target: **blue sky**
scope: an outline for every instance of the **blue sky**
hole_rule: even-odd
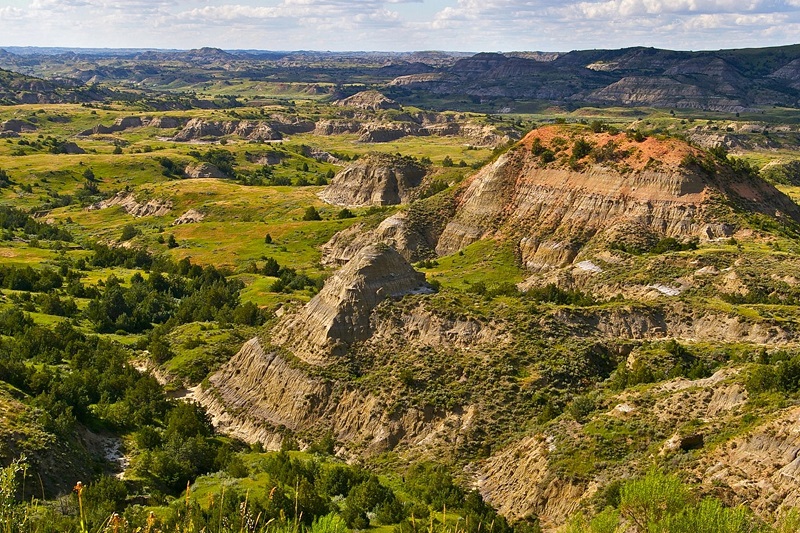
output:
[[[800,43],[800,0],[260,0],[0,0],[0,46],[148,47],[161,48],[196,48],[210,45],[226,49],[312,50],[421,50],[508,51],[521,50],[564,51],[593,48],[618,48],[637,45],[690,50],[782,45]]]

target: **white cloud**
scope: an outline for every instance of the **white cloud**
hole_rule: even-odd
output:
[[[15,0],[14,6],[0,7],[0,45],[132,46],[192,48],[205,45],[230,48],[299,49],[353,49],[546,50],[567,50],[581,48],[614,48],[637,45],[671,48],[723,48],[797,43],[797,28],[800,23],[800,0]]]

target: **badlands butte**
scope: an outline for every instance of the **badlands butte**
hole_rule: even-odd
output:
[[[744,317],[732,302],[745,301],[766,283],[775,302],[792,299],[796,261],[770,248],[783,237],[762,235],[752,226],[771,225],[792,236],[800,217],[798,206],[749,166],[714,155],[674,138],[638,138],[618,132],[593,132],[583,126],[549,126],[536,129],[458,186],[419,201],[372,227],[358,222],[323,245],[323,263],[342,265],[309,304],[282,309],[275,325],[247,342],[235,356],[209,379],[199,399],[222,429],[241,438],[278,446],[287,432],[309,442],[326,431],[334,434],[344,457],[374,457],[391,451],[404,459],[435,457],[460,463],[486,499],[512,520],[536,515],[543,525],[553,526],[603,493],[603,486],[660,462],[676,466],[733,503],[747,501],[759,515],[770,521],[795,500],[799,487],[778,473],[792,464],[778,464],[796,444],[786,426],[795,424],[791,406],[774,411],[759,424],[741,424],[749,412],[745,361],[768,350],[787,349],[796,342],[793,314]],[[399,157],[373,156],[345,168],[319,195],[344,207],[399,202],[422,183],[415,167]],[[408,262],[415,262],[428,272],[436,272],[437,257],[448,256],[455,270],[466,248],[507,248],[528,275],[521,283],[473,281],[461,292],[440,291]],[[627,388],[626,381],[660,382],[657,386]]]
[[[637,48],[614,51],[494,54],[357,54],[227,52],[208,48],[189,51],[44,51],[17,49],[1,52],[0,163],[0,468],[0,527],[10,531],[100,531],[116,511],[128,521],[119,531],[240,531],[337,533],[365,529],[410,533],[678,531],[796,531],[800,522],[800,346],[800,162],[796,47],[692,53]],[[72,487],[84,482],[84,518]]]

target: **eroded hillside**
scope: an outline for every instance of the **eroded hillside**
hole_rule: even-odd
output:
[[[620,512],[619,487],[657,468],[691,482],[697,498],[715,496],[727,505],[749,504],[748,520],[775,523],[795,505],[794,465],[800,260],[794,125],[775,126],[782,109],[762,119],[603,110],[559,117],[487,115],[429,111],[407,105],[402,94],[358,86],[323,100],[317,92],[291,102],[238,99],[236,107],[163,111],[118,103],[94,106],[36,104],[0,109],[0,256],[0,380],[8,384],[0,398],[3,465],[23,451],[54,493],[72,486],[61,478],[92,474],[75,466],[86,454],[102,456],[96,470],[121,476],[130,500],[179,517],[187,479],[198,523],[224,488],[282,525],[288,517],[342,515],[352,529],[373,525],[411,527],[418,512],[431,517],[447,506],[446,528],[479,511],[485,524],[502,521],[483,506],[483,497],[518,527],[554,530],[581,513]],[[597,80],[643,59],[626,56],[566,56],[479,57],[458,66],[505,77],[546,71],[554,61],[592,59]],[[389,65],[384,75],[440,76],[433,70],[454,67],[455,60],[437,66]],[[395,503],[350,512],[365,486]],[[241,59],[218,50],[197,50],[185,57],[205,57],[221,70]],[[423,496],[422,486],[453,483],[454,504]],[[341,471],[348,484],[331,485],[329,470]],[[719,76],[733,76],[725,63],[713,62]],[[537,121],[521,142],[508,142]],[[596,119],[597,113],[610,114],[614,124]],[[343,463],[363,465],[380,478]]]

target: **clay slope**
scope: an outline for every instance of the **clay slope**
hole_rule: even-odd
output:
[[[125,211],[135,217],[154,216],[163,216],[169,213],[172,209],[172,203],[170,200],[156,199],[151,199],[144,203],[138,202],[133,194],[123,191],[110,198],[93,204],[86,209],[89,210],[101,210],[116,206],[120,206]]]
[[[282,139],[282,134],[266,122],[244,121],[208,121],[201,119],[191,119],[182,130],[175,135],[174,140],[183,142],[211,137],[220,137],[226,135],[235,135],[250,140],[277,140]]]
[[[395,248],[409,263],[436,257],[435,250],[436,244],[447,223],[454,215],[455,207],[451,194],[447,193],[412,202],[406,210],[397,213],[383,220],[374,227],[367,222],[355,224],[349,228],[337,233],[321,247],[322,255],[321,262],[325,265],[342,265],[350,261],[363,247],[376,243],[384,243]]]
[[[372,154],[352,164],[337,174],[330,183],[320,194],[321,199],[333,204],[352,207],[370,205],[394,205],[408,202],[426,174],[426,168],[411,158],[384,154]]]
[[[794,407],[783,411],[772,421],[762,424],[746,434],[726,443],[701,460],[694,473],[707,484],[711,484],[733,494],[735,501],[747,502],[750,508],[767,520],[772,520],[785,511],[800,506],[800,483],[797,478],[800,471],[800,459],[797,454],[800,449],[800,409]]]
[[[532,131],[520,144],[472,177],[466,184],[459,199],[456,215],[445,229],[437,245],[437,254],[450,254],[482,238],[509,238],[516,241],[523,264],[530,270],[546,270],[570,264],[578,257],[583,247],[592,241],[613,242],[631,235],[653,241],[665,237],[711,239],[730,235],[735,228],[735,208],[755,211],[777,218],[800,220],[800,209],[790,199],[762,180],[748,173],[734,172],[730,166],[677,139],[660,140],[652,137],[639,142],[621,134],[612,135],[554,126]]]
[[[150,127],[162,129],[168,129],[180,127],[184,121],[179,117],[161,116],[156,117],[148,116],[129,116],[119,118],[110,126],[105,126],[102,124],[98,124],[92,128],[79,133],[80,136],[86,136],[98,134],[109,134],[142,127]]]
[[[563,419],[549,426],[544,432],[524,437],[484,461],[478,471],[477,484],[482,494],[506,516],[514,518],[538,516],[545,531],[553,531],[611,480],[628,478],[632,469],[645,468],[653,463],[654,455],[691,464],[696,459],[685,455],[687,431],[677,429],[690,420],[703,420],[704,427],[692,435],[699,438],[699,454],[705,451],[703,443],[736,421],[748,399],[748,392],[736,381],[737,369],[724,369],[707,378],[692,380],[677,378],[649,388],[646,392],[628,391],[615,398],[593,415],[592,420],[597,425],[633,424],[637,420],[651,429],[637,447],[621,439],[615,444],[625,458],[592,465],[589,474],[581,476],[565,476],[559,472],[559,464],[571,456],[581,454],[581,447],[592,441],[589,423]],[[780,456],[781,451],[785,454],[790,443],[776,437],[769,452],[749,450],[739,454],[752,462],[744,468],[755,466],[756,461],[767,461],[772,453],[777,471],[788,459]],[[696,469],[702,469],[716,458],[728,454],[715,452],[693,464]],[[797,482],[787,482],[792,488],[784,493],[796,492]],[[762,491],[761,501],[770,500],[769,492]],[[716,464],[717,470],[723,468],[726,457]],[[750,480],[763,477],[755,472],[751,472]],[[693,467],[682,463],[679,468],[688,470]],[[642,396],[648,396],[650,403],[641,402]],[[740,492],[745,493],[747,488],[741,487]],[[737,472],[727,479],[735,478]]]
[[[360,92],[336,102],[337,105],[345,107],[351,107],[364,110],[374,111],[390,109],[400,109],[401,107],[398,103],[388,98],[378,91],[372,90]]]
[[[380,302],[387,298],[429,291],[423,274],[416,271],[392,248],[383,244],[369,245],[359,251],[352,260],[326,282],[325,287],[298,313],[288,317],[279,324],[273,335],[273,342],[286,348],[305,361],[312,364],[326,364],[335,356],[344,354],[353,343],[367,339],[371,336],[370,313]]]
[[[412,446],[434,446],[457,437],[458,429],[470,424],[471,410],[443,413],[430,408],[411,408],[401,413],[388,413],[386,407],[387,399],[312,376],[303,369],[289,363],[273,348],[266,349],[259,339],[255,338],[247,342],[231,361],[209,379],[209,387],[199,393],[197,398],[211,414],[214,424],[226,433],[250,442],[260,442],[270,449],[278,449],[287,430],[305,440],[320,436],[323,432],[331,431],[337,440],[349,447],[355,445],[364,456],[379,453],[403,443]]]
[[[106,96],[105,91],[93,88],[76,88],[62,82],[54,82],[6,70],[0,68],[0,102],[4,105],[66,103],[86,102],[101,99]]]
[[[395,97],[401,101],[405,91],[431,93],[456,98],[470,97],[504,104],[510,100],[539,99],[555,102],[610,103],[614,105],[652,105],[667,108],[683,107],[731,112],[778,104],[795,107],[800,97],[796,75],[799,47],[791,46],[759,49],[684,52],[638,47],[616,50],[586,50],[554,55],[546,58],[519,54],[480,53],[434,72],[398,76],[389,87],[402,87]]]

